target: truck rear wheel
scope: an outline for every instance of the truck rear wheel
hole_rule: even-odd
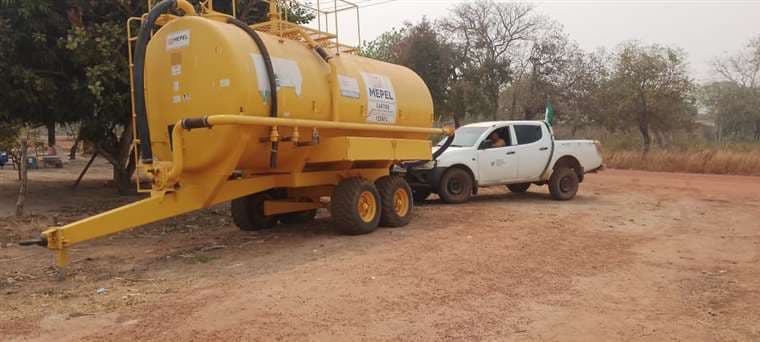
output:
[[[264,214],[264,202],[274,198],[268,193],[264,192],[243,197],[233,200],[231,204],[232,217],[235,224],[242,230],[249,231],[253,231],[272,228],[277,224],[277,216],[268,216]]]
[[[412,189],[403,178],[396,176],[385,176],[376,181],[376,185],[381,199],[381,211],[380,226],[393,228],[405,226],[409,224],[411,220],[414,201],[412,195]]]
[[[561,167],[554,171],[549,181],[549,189],[552,196],[555,200],[565,201],[574,198],[578,190],[579,184],[579,179],[577,173],[573,169]]]
[[[516,184],[511,184],[507,185],[507,187],[511,192],[516,193],[524,193],[530,188],[531,184],[532,183],[520,183]]]
[[[381,199],[377,190],[374,184],[368,181],[358,178],[349,178],[340,182],[336,187],[332,196],[331,203],[331,213],[335,228],[340,232],[347,235],[360,235],[370,233],[377,229],[381,215]]]
[[[473,190],[473,182],[472,178],[468,172],[460,168],[451,168],[445,172],[440,181],[438,194],[445,203],[463,203],[468,201],[472,194]]]

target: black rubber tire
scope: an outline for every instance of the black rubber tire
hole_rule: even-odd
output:
[[[314,220],[318,210],[314,209],[312,210],[283,214],[279,216],[280,222],[284,224],[305,224],[310,222]]]
[[[396,228],[406,226],[411,222],[414,205],[413,193],[411,188],[407,182],[402,178],[398,176],[386,176],[377,180],[375,184],[381,199],[381,216],[379,225],[385,227]],[[406,212],[400,215],[395,209],[395,194],[398,189],[403,189],[407,195],[407,208]]]
[[[549,188],[551,195],[555,200],[564,201],[570,200],[575,197],[579,187],[579,179],[577,173],[572,169],[563,167],[554,171],[549,181]]]
[[[264,216],[264,201],[274,199],[269,193],[264,192],[243,197],[233,200],[231,206],[233,221],[241,230],[248,231],[254,231],[272,228],[277,224],[278,216]]]
[[[432,191],[428,189],[412,189],[412,195],[415,202],[418,203],[424,202],[429,198],[432,193]]]
[[[440,181],[438,193],[442,200],[447,203],[451,203],[455,204],[468,202],[473,192],[473,180],[468,172],[460,168],[451,168],[444,173]]]
[[[359,178],[349,178],[341,181],[336,187],[331,199],[331,213],[334,227],[339,232],[346,235],[359,235],[368,234],[376,230],[379,224],[381,214],[382,202],[376,187],[372,182]],[[369,222],[365,222],[360,216],[358,206],[361,194],[366,191],[371,193],[374,196],[376,208],[374,217]]]
[[[511,192],[516,193],[525,193],[530,188],[531,184],[532,183],[520,183],[516,184],[511,184],[507,185],[507,187]]]

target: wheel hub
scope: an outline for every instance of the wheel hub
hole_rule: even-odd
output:
[[[410,204],[409,197],[409,193],[404,189],[397,189],[394,194],[394,210],[397,215],[401,217],[406,216],[409,210]]]
[[[370,191],[365,191],[360,194],[357,206],[359,217],[365,222],[369,223],[375,218],[377,209],[377,203],[375,197]]]

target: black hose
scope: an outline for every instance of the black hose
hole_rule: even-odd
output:
[[[447,139],[441,147],[432,155],[433,159],[433,160],[437,160],[451,145],[454,141],[455,135],[453,132]]]
[[[271,57],[265,44],[257,32],[241,21],[235,18],[228,18],[227,22],[238,27],[247,33],[255,43],[261,54],[264,62],[268,78],[270,90],[270,98],[271,102],[270,111],[270,117],[277,117],[278,111],[277,90],[276,77]],[[277,141],[272,141],[271,145],[270,162],[270,168],[276,168],[277,164],[277,158],[279,145]]]
[[[250,36],[257,46],[262,56],[265,66],[269,82],[271,103],[270,110],[270,117],[277,117],[278,115],[277,88],[276,77],[271,57],[265,44],[257,32],[240,20],[230,17],[227,21],[228,23],[236,26],[246,32]]]
[[[163,14],[176,7],[176,0],[164,0],[153,7],[148,14],[147,18],[142,24],[137,39],[135,48],[134,75],[135,106],[137,130],[140,142],[141,162],[148,164],[152,163],[152,149],[150,137],[150,132],[147,120],[147,112],[145,100],[144,83],[145,79],[144,70],[147,45],[151,38],[152,32],[155,27],[155,21]]]

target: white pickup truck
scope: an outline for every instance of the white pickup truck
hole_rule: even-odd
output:
[[[407,166],[405,176],[413,191],[414,199],[419,202],[426,199],[434,192],[446,203],[462,203],[468,201],[472,195],[477,194],[479,187],[501,186],[505,185],[510,191],[518,193],[526,192],[532,184],[541,185],[548,184],[552,197],[557,200],[569,200],[575,197],[579,185],[583,180],[586,173],[602,169],[602,154],[600,142],[591,140],[554,140],[552,129],[544,121],[500,121],[475,123],[458,128],[452,141],[443,140],[434,148],[434,152],[439,149],[446,148],[434,161]]]

